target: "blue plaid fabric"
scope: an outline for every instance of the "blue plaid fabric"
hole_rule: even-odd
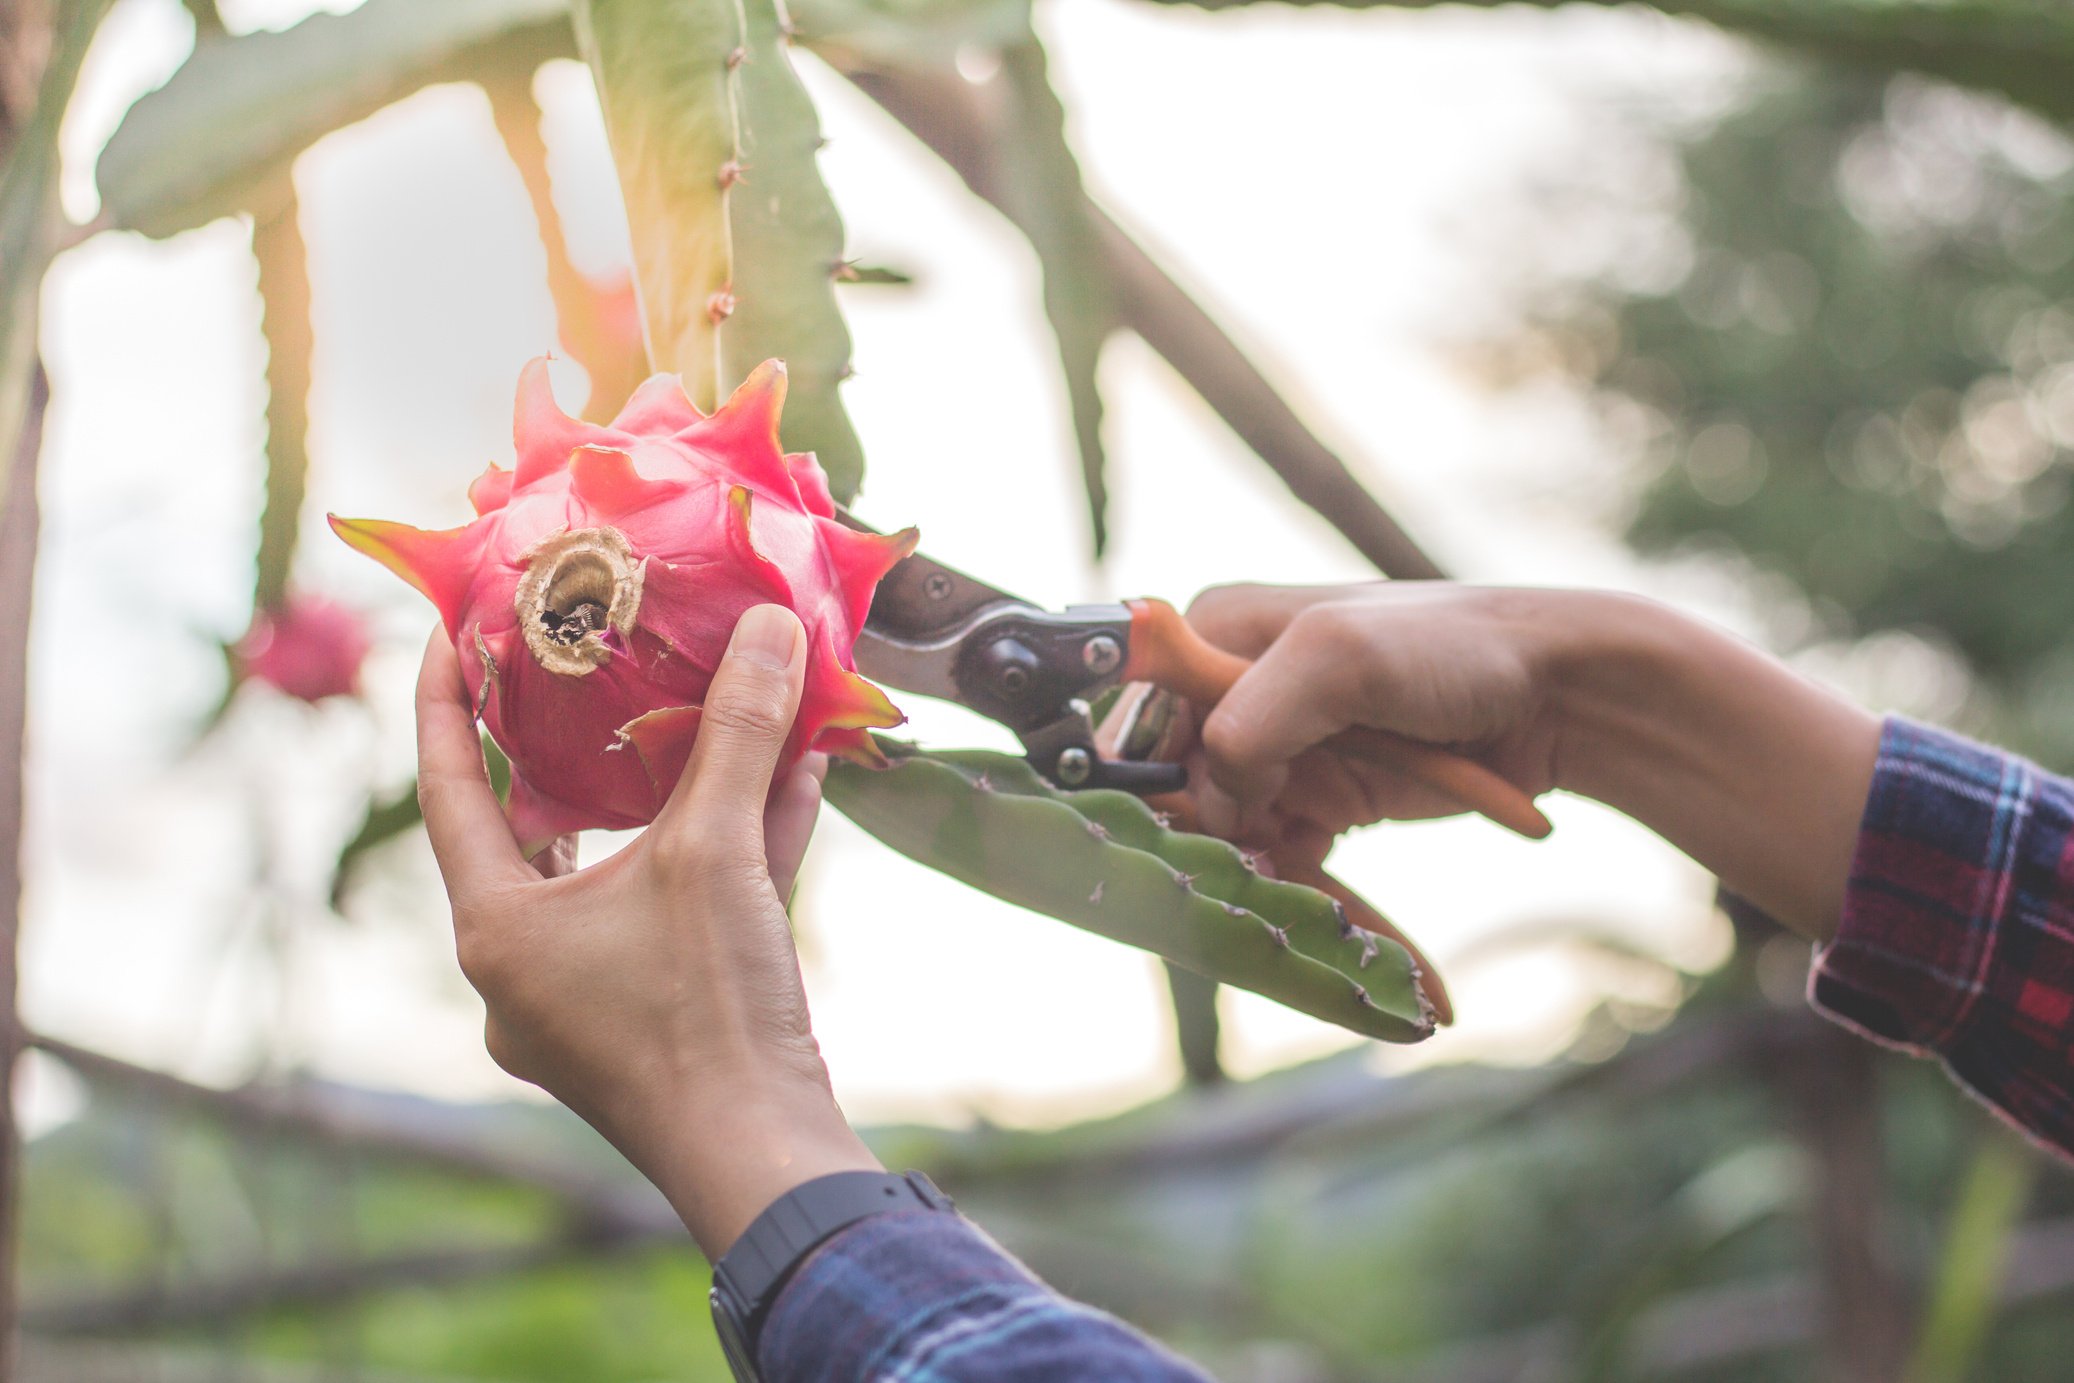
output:
[[[872,1217],[842,1232],[816,1251],[780,1292],[759,1340],[759,1367],[768,1383],[1051,1383],[1060,1380],[1101,1380],[1105,1383],[1208,1383],[1207,1375],[1115,1318],[1056,1294],[969,1221],[953,1214],[918,1210]]]
[[[2020,759],[1904,718],[1889,718],[1861,827],[1842,917],[1834,940],[1818,952],[1809,983],[1809,999],[1822,1012],[1880,1044],[1939,1058],[1962,1085],[2027,1135],[2063,1157],[2074,1157],[2074,853],[2074,784]]]

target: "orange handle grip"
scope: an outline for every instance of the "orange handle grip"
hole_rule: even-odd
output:
[[[1553,830],[1550,822],[1525,792],[1484,765],[1419,741],[1370,727],[1356,727],[1335,738],[1335,747],[1427,785],[1455,801],[1530,839],[1544,838]],[[1215,705],[1251,664],[1249,660],[1209,644],[1165,601],[1149,598],[1125,602],[1132,615],[1129,656],[1121,673],[1125,680],[1150,682],[1205,709]]]

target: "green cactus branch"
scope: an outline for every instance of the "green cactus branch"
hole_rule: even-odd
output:
[[[1002,49],[1000,76],[1005,137],[997,144],[1007,170],[1003,185],[1017,209],[1013,217],[1024,230],[1040,261],[1045,311],[1057,344],[1091,521],[1094,556],[1106,551],[1108,499],[1101,428],[1104,409],[1097,376],[1102,348],[1119,324],[1107,264],[1076,159],[1066,138],[1066,112],[1050,83],[1045,52],[1033,32]]]
[[[267,352],[267,383],[264,503],[260,519],[255,604],[258,609],[278,608],[288,592],[308,478],[307,436],[312,344],[309,279],[306,246],[300,229],[298,201],[293,200],[253,225],[253,243]]]
[[[231,36],[202,33],[192,54],[163,86],[139,99],[129,110],[96,164],[104,214],[112,224],[161,238],[241,211],[270,216],[291,194],[286,171],[303,149],[335,129],[355,122],[433,82],[470,79],[487,61],[535,65],[572,52],[566,0],[371,0],[342,16],[320,12],[286,30]]]
[[[742,13],[724,0],[692,0],[655,4],[634,0],[578,0],[574,10],[579,45],[594,73],[627,212],[650,357],[654,367],[679,373],[693,402],[710,413],[724,397],[717,328],[731,301],[734,266],[723,169],[739,171],[740,149],[733,58],[744,46]]]
[[[1170,961],[1163,963],[1169,987],[1170,1006],[1176,1026],[1176,1042],[1185,1080],[1194,1087],[1219,1084],[1228,1078],[1221,1061],[1221,1022],[1217,1006],[1219,985]]]
[[[827,800],[886,845],[980,890],[1164,958],[1210,980],[1236,985],[1364,1035],[1395,1042],[1419,1041],[1433,1032],[1433,1014],[1420,988],[1418,969],[1403,947],[1350,927],[1334,901],[1311,889],[1262,876],[1239,849],[1217,838],[1169,830],[1145,802],[1114,791],[1063,793],[1049,787],[1021,758],[981,751],[930,753],[883,741],[894,766],[876,772],[841,763],[830,767]]]
[[[853,372],[851,339],[834,291],[845,262],[845,232],[839,213],[817,170],[822,134],[817,113],[791,62],[792,35],[779,0],[741,0],[747,23],[746,51],[735,73],[740,95],[740,180],[728,199],[736,250],[733,312],[721,326],[722,370],[732,385],[768,358],[785,359],[789,383],[781,437],[787,450],[816,454],[838,502],[853,502],[864,475],[863,451],[840,399],[839,387]]]
[[[1096,229],[1121,320],[1166,360],[1305,505],[1325,519],[1382,573],[1401,580],[1440,577],[1441,569],[1371,495],[1346,461],[1319,439],[1233,338],[1106,212],[1090,202],[1088,215]],[[954,72],[877,66],[839,48],[825,53],[846,76],[948,164],[975,193],[1015,221],[1019,211],[1000,155],[1000,124],[979,90]]]
[[[1652,0],[1652,7],[1664,13],[1698,19],[1728,31],[1772,42],[1814,57],[1883,69],[1905,69],[1998,93],[2056,119],[2074,119],[2074,7],[2053,0],[1737,0]],[[1570,4],[1626,3],[1622,0],[1277,0],[1304,7],[1422,9],[1456,5],[1479,8],[1521,5],[1550,9]],[[1207,10],[1241,9],[1256,0],[1151,0]]]
[[[843,226],[818,172],[819,120],[790,63],[788,32],[774,0],[579,0],[576,9],[578,40],[594,72],[628,212],[650,354],[656,367],[681,372],[695,402],[710,410],[760,362],[785,358],[791,380],[782,434],[787,449],[816,452],[839,500],[853,498],[862,476],[862,452],[837,393],[850,371],[850,337],[836,304],[834,286],[843,262]]]

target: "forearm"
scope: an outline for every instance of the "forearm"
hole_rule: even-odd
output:
[[[1558,704],[1557,785],[1611,805],[1653,829],[1715,873],[1725,886],[1812,939],[1825,940],[1835,930],[1879,744],[1879,718],[1813,683],[1738,638],[1652,602],[1621,596],[1564,593],[1552,596],[1548,685]]]

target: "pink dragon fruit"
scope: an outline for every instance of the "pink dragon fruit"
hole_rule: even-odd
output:
[[[250,628],[230,650],[239,681],[261,681],[290,696],[313,704],[329,697],[357,695],[360,670],[372,643],[362,613],[324,597],[292,591],[276,609],[256,613]]]
[[[331,519],[344,541],[387,565],[433,601],[459,651],[477,714],[514,766],[508,814],[528,851],[579,828],[634,828],[652,821],[682,772],[696,737],[700,705],[738,617],[757,603],[781,603],[797,612],[808,634],[804,696],[784,759],[817,749],[871,764],[880,758],[867,730],[903,720],[884,694],[855,673],[852,649],[879,579],[915,547],[915,531],[888,536],[859,533],[837,522],[825,475],[811,455],[784,455],[777,434],[787,378],[781,361],[762,364],[710,418],[691,405],[676,375],[655,375],[639,388],[611,424],[601,427],[567,417],[552,398],[545,360],[535,360],[521,374],[515,418],[516,469],[490,468],[468,491],[479,518],[456,530],[426,531],[387,521]]]

